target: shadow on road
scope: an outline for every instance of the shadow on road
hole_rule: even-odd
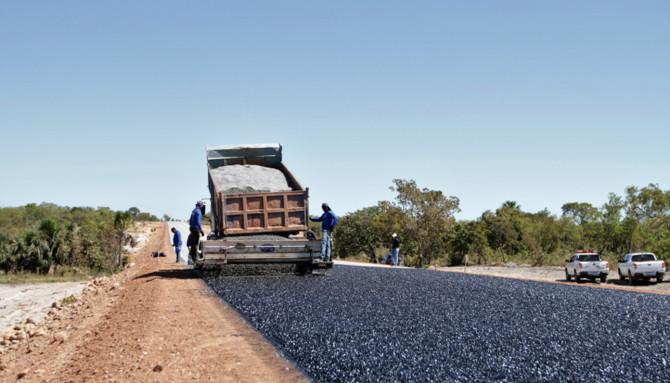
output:
[[[158,278],[169,279],[199,279],[198,275],[190,269],[165,269],[145,274],[138,276],[137,279],[149,278],[156,277],[151,280]]]

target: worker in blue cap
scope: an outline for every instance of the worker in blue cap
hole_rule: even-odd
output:
[[[200,239],[200,236],[204,236],[204,232],[202,228],[202,217],[204,208],[204,204],[202,201],[198,201],[195,208],[192,212],[190,218],[190,243],[189,256],[193,262],[197,261],[198,257],[198,247]]]
[[[327,262],[331,260],[331,241],[332,233],[338,221],[338,217],[334,213],[328,204],[324,202],[322,205],[322,208],[324,212],[319,218],[310,218],[310,220],[317,222],[322,222],[322,227],[321,250],[320,254],[319,259]]]

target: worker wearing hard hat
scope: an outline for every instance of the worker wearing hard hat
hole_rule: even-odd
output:
[[[338,221],[338,218],[327,203],[323,203],[322,208],[324,212],[319,218],[310,218],[310,220],[317,222],[322,222],[322,227],[321,250],[320,254],[319,259],[327,262],[331,260],[331,241],[332,233]]]
[[[204,232],[202,228],[202,217],[205,204],[201,201],[197,201],[195,208],[192,212],[190,218],[190,243],[189,256],[193,262],[197,261],[198,257],[198,248],[200,236],[204,236]]]

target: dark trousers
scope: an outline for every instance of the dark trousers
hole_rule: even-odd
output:
[[[195,262],[198,258],[197,259],[198,250],[200,235],[200,231],[196,228],[190,228],[191,239],[190,242],[191,248],[190,246],[189,254],[192,260]]]

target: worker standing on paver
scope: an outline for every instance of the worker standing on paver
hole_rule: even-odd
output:
[[[319,259],[327,262],[331,260],[331,241],[332,233],[338,221],[338,217],[334,213],[328,204],[324,202],[322,205],[322,208],[324,212],[319,218],[310,218],[310,220],[317,222],[322,222],[322,229],[321,250],[320,254]]]
[[[178,230],[174,227],[173,226],[171,230],[174,235],[173,236],[173,245],[175,248],[176,258],[176,262],[179,263],[180,261],[180,254],[182,242],[181,234],[179,230]]]
[[[399,261],[398,257],[399,255],[399,247],[400,243],[398,237],[396,233],[393,233],[392,236],[391,258],[391,262],[393,266],[397,266]]]
[[[190,219],[190,244],[189,255],[193,263],[197,262],[198,256],[198,248],[200,236],[204,236],[204,232],[202,228],[202,212],[204,205],[200,200],[196,205],[195,209],[192,211]]]

